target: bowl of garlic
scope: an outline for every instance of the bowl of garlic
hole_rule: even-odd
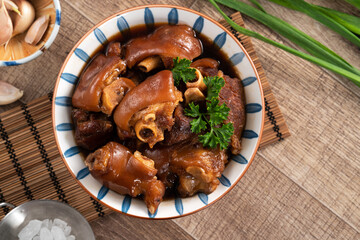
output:
[[[61,12],[59,0],[0,0],[0,66],[10,66],[19,65],[30,61],[41,55],[50,46],[57,36],[60,26]]]

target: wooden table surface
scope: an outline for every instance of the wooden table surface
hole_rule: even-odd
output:
[[[253,42],[292,135],[286,140],[259,150],[249,170],[235,188],[221,200],[204,210],[189,216],[173,220],[153,221],[136,219],[117,213],[113,213],[91,223],[97,239],[295,239],[360,239],[360,89],[346,79],[254,39]],[[59,70],[67,54],[84,33],[102,19],[118,11],[131,7],[150,3],[173,4],[184,6],[202,12],[220,21],[220,16],[206,0],[165,0],[157,1],[135,0],[105,0],[101,1],[79,0],[61,0],[62,19],[60,32],[50,49],[37,59],[22,66],[0,68],[0,78],[24,90],[23,102],[28,102],[52,91]],[[329,47],[355,66],[360,68],[360,50],[330,30],[306,16],[265,1],[261,0],[267,11],[291,23]],[[275,40],[294,46],[291,43],[255,21],[244,16],[246,27]],[[344,1],[312,0],[308,2],[316,3],[360,16],[359,12]],[[18,103],[0,107],[1,112],[18,105]],[[227,15],[234,12],[229,9],[225,9]]]

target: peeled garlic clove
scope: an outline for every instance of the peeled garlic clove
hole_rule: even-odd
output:
[[[19,11],[18,7],[13,1],[9,0],[4,0],[5,6],[7,10],[10,10],[15,12],[20,15],[21,15],[20,11]]]
[[[11,12],[11,16],[14,28],[13,36],[25,32],[30,26],[33,22],[35,18],[35,10],[31,3],[27,1],[23,0],[13,0],[13,2],[17,5],[21,15]]]
[[[23,91],[22,91],[10,84],[3,81],[0,81],[0,105],[3,105],[12,103],[16,101],[22,97],[23,95]]]
[[[1,1],[0,16],[0,27],[1,25],[0,32],[0,46],[5,45],[8,43],[11,38],[13,31],[13,27],[11,19],[6,8],[3,0],[0,0]]]
[[[35,45],[40,41],[44,34],[48,26],[49,22],[49,16],[47,15],[45,16],[39,17],[31,26],[28,31],[25,37],[25,42],[27,42],[29,44]]]

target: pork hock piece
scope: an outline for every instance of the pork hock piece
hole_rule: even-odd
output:
[[[170,164],[170,171],[176,174],[179,179],[179,184],[177,189],[180,196],[183,197],[193,196],[196,192],[202,192],[206,194],[210,194],[216,189],[219,184],[219,178],[224,170],[228,158],[225,150],[213,149],[209,149],[202,147],[202,145],[198,143],[188,143],[174,150],[171,157]]]
[[[183,25],[165,25],[156,29],[153,33],[146,36],[133,39],[124,46],[124,55],[128,67],[131,68],[144,59],[155,56],[160,56],[166,68],[173,64],[173,58],[179,57],[180,58],[186,58],[191,60],[199,56],[202,52],[202,43],[195,37],[195,33],[191,27]],[[156,58],[151,61],[157,61]]]
[[[73,95],[72,102],[73,106],[79,108],[89,111],[97,112],[101,111],[110,116],[113,110],[127,92],[136,85],[129,79],[125,78],[119,78],[120,75],[126,71],[126,64],[121,58],[113,53],[106,57],[104,54],[98,54],[90,63],[80,78],[79,83]]]
[[[226,103],[226,104],[230,109],[229,113],[228,118],[225,122],[226,123],[230,122],[233,123],[234,129],[234,133],[231,137],[230,147],[232,154],[236,155],[240,153],[241,149],[241,134],[242,134],[246,119],[245,108],[245,97],[243,88],[241,86],[241,81],[237,78],[232,78],[226,75],[222,75],[225,81],[225,85],[221,90],[219,96],[220,104]]]
[[[109,117],[102,113],[91,113],[81,109],[73,108],[72,113],[73,121],[75,125],[75,140],[78,146],[88,150],[94,150],[103,145],[107,143],[112,138],[113,134],[113,124]]]
[[[99,181],[105,186],[112,190],[121,194],[127,194],[133,197],[143,194],[144,196],[144,200],[150,213],[154,214],[165,193],[165,187],[163,183],[156,178],[157,171],[154,167],[154,161],[144,156],[140,152],[136,151],[133,155],[125,146],[115,142],[110,142],[93,153],[89,154],[85,161],[93,177]]]
[[[182,93],[176,89],[171,71],[167,70],[163,70],[156,74],[147,78],[146,80],[134,88],[127,94],[116,108],[114,112],[114,120],[117,126],[120,139],[124,139],[136,135],[138,139],[146,143],[148,143],[151,148],[158,142],[164,140],[164,130],[170,130],[174,123],[173,113],[175,108],[182,99]]]

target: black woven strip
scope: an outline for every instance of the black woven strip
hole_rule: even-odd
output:
[[[48,93],[48,97],[50,102],[52,102],[53,96],[53,92],[49,92],[51,93]]]
[[[22,107],[22,110],[31,132],[35,139],[37,144],[40,151],[43,162],[47,168],[50,177],[52,181],[58,195],[58,199],[62,201],[63,202],[67,203],[66,197],[64,192],[58,180],[55,172],[54,171],[46,150],[43,144],[39,133],[35,125],[35,123],[30,113],[26,104],[22,104],[21,109]]]
[[[240,37],[240,33],[234,29],[234,28],[230,26],[230,30],[233,35],[237,38],[237,40],[243,44],[243,41]],[[230,19],[233,19],[231,18],[233,17],[229,16]]]
[[[282,132],[281,134],[280,129],[278,125],[277,124],[276,120],[272,111],[271,112],[271,108],[268,103],[266,99],[267,98],[264,98],[265,104],[265,109],[267,116],[269,120],[273,126],[274,133],[275,131],[279,141],[284,140],[284,138],[282,136]]]
[[[101,217],[103,217],[105,213],[104,214],[102,206],[103,205],[99,204],[100,203],[93,198],[91,196],[90,198],[94,206],[96,211],[98,212],[98,216]]]
[[[0,202],[6,202],[1,190],[0,188]],[[3,207],[3,211],[5,215],[8,213],[9,213],[10,209],[7,207]]]
[[[1,119],[0,120],[0,127],[1,137],[5,142],[6,150],[7,148],[8,152],[10,158],[12,162],[16,172],[24,189],[25,194],[28,200],[33,200],[34,198],[30,189],[27,185],[27,182],[22,169],[20,163],[18,163],[18,160],[15,153],[15,148],[14,150],[13,146],[5,129]]]

